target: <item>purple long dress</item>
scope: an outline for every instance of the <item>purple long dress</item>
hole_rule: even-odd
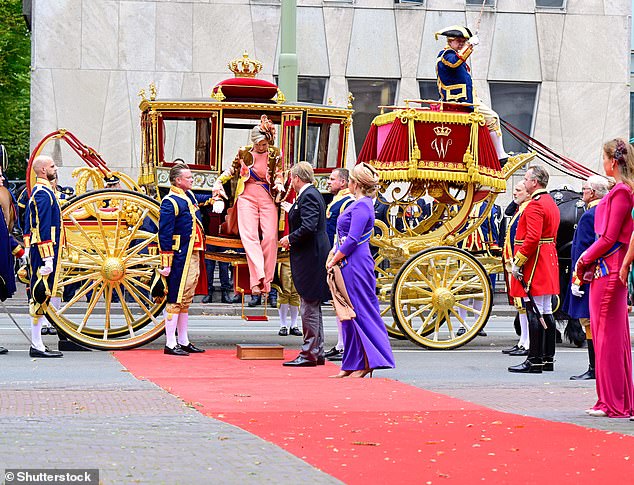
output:
[[[387,332],[380,314],[379,304],[376,294],[376,277],[374,271],[374,264],[369,245],[369,237],[372,233],[375,219],[373,201],[368,197],[363,197],[352,204],[338,217],[337,226],[338,241],[335,246],[347,257],[342,262],[342,273],[350,299],[356,313],[356,318],[341,322],[345,350],[341,370],[361,370],[367,368],[394,368],[394,360]]]

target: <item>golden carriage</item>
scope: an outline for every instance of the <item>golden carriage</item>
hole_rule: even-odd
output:
[[[379,171],[381,180],[379,203],[385,205],[376,212],[386,215],[376,220],[375,235],[370,242],[376,247],[377,292],[381,301],[390,304],[382,307],[388,332],[394,338],[408,338],[417,344],[430,349],[449,349],[458,347],[472,340],[487,323],[492,305],[491,276],[502,272],[501,250],[483,240],[482,227],[490,215],[496,196],[506,190],[506,181],[512,173],[535,157],[535,152],[511,156],[502,169],[498,160],[482,115],[475,107],[471,112],[462,105],[412,99],[403,106],[383,107],[381,114],[374,119],[358,160],[370,163]],[[391,310],[392,323],[388,314]]]
[[[164,331],[163,302],[157,302],[150,296],[150,281],[160,263],[158,252],[158,222],[161,197],[169,190],[169,171],[174,159],[181,158],[189,163],[194,173],[194,191],[210,192],[217,177],[233,158],[241,145],[247,144],[249,131],[264,113],[276,125],[283,166],[288,169],[299,160],[309,160],[315,168],[319,188],[324,192],[331,170],[346,165],[347,145],[352,118],[352,109],[308,103],[287,103],[275,85],[252,77],[257,69],[246,57],[229,65],[247,71],[246,81],[236,78],[218,83],[208,99],[177,100],[156,98],[156,87],[150,86],[149,97],[141,90],[141,164],[138,180],[109,169],[96,151],[84,145],[68,131],[62,130],[47,135],[33,151],[29,165],[29,190],[35,180],[30,164],[50,140],[64,140],[88,165],[74,171],[73,176],[77,178],[76,196],[61,207],[65,239],[52,291],[64,297],[59,308],[48,306],[47,317],[68,338],[83,345],[99,349],[129,349],[151,342]],[[244,262],[244,256],[234,250],[241,246],[238,237],[219,234],[213,229],[207,237],[208,245],[227,247],[228,251],[209,253],[205,257],[236,263]],[[113,175],[120,177],[123,188],[104,188],[104,179]]]

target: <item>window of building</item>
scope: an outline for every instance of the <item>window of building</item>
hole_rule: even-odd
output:
[[[407,4],[420,6],[425,4],[425,0],[394,0],[394,3],[397,4]]]
[[[484,1],[480,0],[466,0],[466,6],[474,6],[481,7]],[[495,7],[496,3],[496,0],[485,0],[484,6],[488,7]]]
[[[439,100],[440,98],[438,87],[436,80],[418,80],[419,86],[420,98],[424,100]]]
[[[531,135],[533,130],[533,122],[536,109],[536,105],[539,83],[523,83],[489,82],[492,104],[492,109],[497,112],[499,116],[527,134]],[[503,131],[505,150],[517,153],[525,151],[524,147],[507,133]]]
[[[536,7],[541,8],[553,8],[564,9],[566,5],[566,0],[536,0],[535,3]]]
[[[378,106],[387,105],[394,105],[396,96],[397,79],[348,79],[348,88],[354,97],[353,104],[354,111],[353,118],[354,139],[357,156],[358,155],[364,142],[373,118],[381,112]]]
[[[326,91],[327,77],[316,77],[298,76],[298,102],[320,104],[324,104]],[[274,78],[276,84],[279,84],[279,76],[275,75]]]

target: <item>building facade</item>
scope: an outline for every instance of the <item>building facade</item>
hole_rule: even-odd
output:
[[[407,99],[438,99],[435,84],[435,61],[445,39],[434,40],[434,32],[453,24],[464,24],[478,31],[480,42],[471,58],[471,69],[478,95],[507,119],[556,151],[598,171],[603,140],[629,134],[631,6],[630,0],[486,0],[483,9],[481,0],[298,0],[297,17],[297,49],[300,75],[299,96],[305,100],[346,105],[349,91],[354,95],[355,116],[351,152],[358,152],[378,105],[391,105]],[[32,41],[31,146],[56,128],[66,128],[98,151],[112,168],[136,175],[140,157],[139,90],[155,81],[160,98],[185,98],[208,97],[215,83],[231,76],[225,64],[245,51],[265,64],[262,78],[275,80],[280,33],[280,2],[275,0],[31,0]],[[63,146],[56,155],[62,166],[62,183],[69,183],[71,169],[84,163]],[[570,182],[563,176],[555,176],[556,185]],[[507,148],[518,149],[509,138]]]

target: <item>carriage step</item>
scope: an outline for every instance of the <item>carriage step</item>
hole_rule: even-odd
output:
[[[243,360],[283,360],[284,358],[283,352],[284,348],[283,346],[274,344],[269,345],[259,344],[236,344],[237,352],[237,358]]]

